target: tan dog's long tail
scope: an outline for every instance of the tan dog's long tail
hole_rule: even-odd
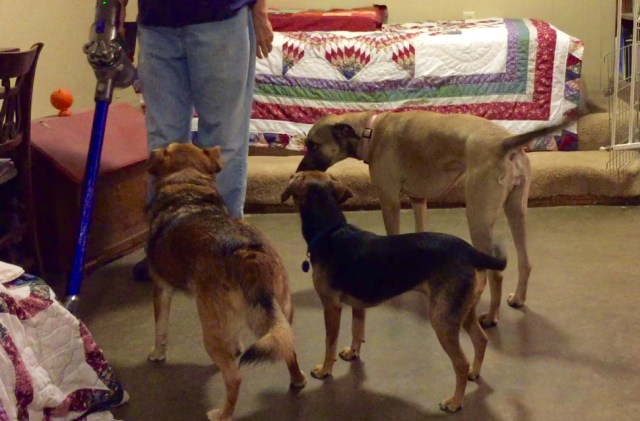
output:
[[[240,251],[234,256],[239,264],[236,268],[240,272],[241,286],[246,299],[250,306],[247,317],[247,322],[251,329],[260,338],[243,353],[240,359],[240,365],[245,364],[286,359],[292,356],[294,352],[294,335],[290,324],[281,307],[271,292],[270,284],[276,276],[283,276],[273,258],[259,251]]]
[[[570,118],[559,124],[525,133],[509,137],[503,140],[502,145],[502,152],[505,154],[514,149],[525,145],[529,142],[538,137],[541,137],[557,131],[565,127],[575,120],[577,118]]]

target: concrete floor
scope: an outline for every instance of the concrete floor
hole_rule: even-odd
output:
[[[288,392],[288,375],[284,364],[242,368],[244,379],[235,416],[237,420],[515,420],[519,421],[580,420],[640,420],[640,312],[637,304],[640,288],[640,208],[603,207],[530,208],[528,223],[530,251],[533,265],[527,304],[522,310],[513,310],[505,304],[506,295],[515,289],[516,274],[515,253],[504,220],[500,220],[496,235],[505,239],[511,260],[505,273],[504,294],[500,324],[487,331],[490,339],[480,382],[468,384],[464,410],[451,416],[439,411],[437,402],[453,393],[454,373],[426,318],[423,296],[411,292],[368,312],[367,337],[359,363],[336,362],[333,378],[325,382],[309,378],[307,387],[296,396]],[[84,282],[78,314],[90,329],[132,398],[129,403],[112,411],[117,418],[129,421],[204,420],[206,411],[220,403],[224,392],[222,379],[203,349],[194,303],[186,296],[175,296],[167,362],[153,365],[145,360],[153,341],[151,284],[131,281],[131,266],[143,256],[141,250],[97,270]],[[274,242],[284,257],[291,279],[299,362],[306,373],[323,358],[324,336],[322,309],[311,283],[311,276],[299,270],[306,253],[296,214],[250,215],[246,218],[264,231]],[[463,209],[430,210],[430,229],[468,237]],[[349,221],[363,228],[383,233],[379,211],[347,213]],[[350,339],[350,312],[344,311],[339,347],[346,346]],[[402,212],[403,232],[412,231],[413,224],[411,212]],[[468,356],[473,355],[468,338],[463,334],[463,345]],[[486,311],[489,294],[486,290],[478,312]]]

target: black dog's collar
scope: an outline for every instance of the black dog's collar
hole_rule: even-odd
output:
[[[313,251],[317,246],[320,241],[326,236],[330,235],[338,229],[346,224],[342,221],[341,223],[329,227],[329,228],[322,231],[317,235],[308,243],[307,256],[310,256]]]
[[[312,251],[317,247],[319,243],[323,238],[332,234],[340,228],[346,224],[342,221],[341,223],[331,226],[327,229],[323,230],[310,241],[308,242],[307,255],[307,259],[304,260],[302,264],[302,269],[305,273],[309,271],[310,265],[309,261]]]

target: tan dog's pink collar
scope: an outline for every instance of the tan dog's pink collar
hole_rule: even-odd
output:
[[[370,142],[373,135],[373,129],[375,120],[379,114],[373,114],[368,120],[364,129],[361,135],[360,142],[358,143],[357,154],[357,158],[363,161],[368,164],[369,160],[370,150]]]

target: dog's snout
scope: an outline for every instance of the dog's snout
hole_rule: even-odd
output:
[[[295,172],[318,170],[319,171],[326,171],[330,166],[328,162],[323,159],[319,159],[308,154],[304,156]]]
[[[311,160],[306,157],[300,162],[296,170],[296,173],[303,171],[306,171],[314,169],[310,163]]]

